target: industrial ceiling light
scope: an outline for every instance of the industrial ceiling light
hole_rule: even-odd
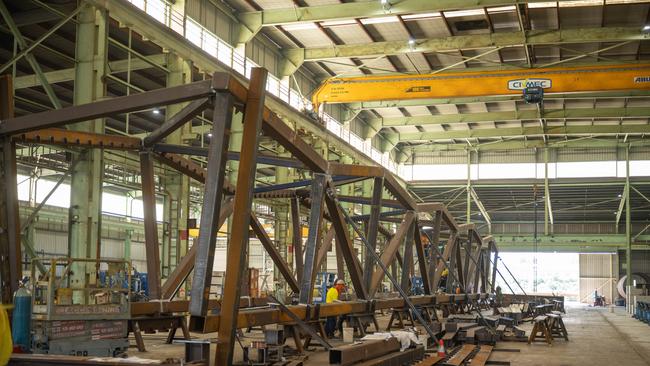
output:
[[[650,33],[650,25],[645,25],[642,29],[642,31],[646,33]]]
[[[153,109],[153,114],[160,114],[160,110],[157,108]]]
[[[212,137],[212,133],[208,133],[207,136],[207,137],[211,138]]]
[[[391,8],[391,4],[389,0],[380,0],[380,2],[384,10],[387,11]]]
[[[623,196],[620,194],[618,194],[617,197],[620,198]]]
[[[413,51],[415,50],[416,45],[416,41],[412,38],[411,37],[408,41],[408,45],[410,50]]]

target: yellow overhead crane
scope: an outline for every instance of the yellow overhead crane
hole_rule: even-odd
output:
[[[432,74],[410,75],[369,76],[341,78],[332,78],[324,82],[313,94],[312,101],[315,111],[324,103],[346,103],[399,100],[468,97],[498,96],[522,94],[523,89],[527,87],[542,87],[545,94],[587,92],[602,92],[650,90],[650,63],[637,63],[633,64],[552,68],[523,69],[499,71],[451,72]]]

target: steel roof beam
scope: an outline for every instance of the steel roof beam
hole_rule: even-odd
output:
[[[281,67],[282,76],[289,75],[294,72],[305,62],[311,62],[339,58],[364,57],[375,57],[383,55],[396,55],[414,53],[431,53],[483,49],[495,47],[550,45],[598,42],[617,42],[639,40],[645,40],[646,36],[639,27],[600,27],[598,28],[587,28],[552,30],[535,30],[456,36],[415,40],[414,44],[405,41],[391,41],[349,45],[337,45],[319,48],[296,48],[284,50],[283,53],[286,59],[286,64]]]
[[[475,0],[450,0],[430,1],[412,0],[390,1],[386,6],[376,0],[369,1],[322,5],[318,6],[266,9],[262,11],[244,12],[237,15],[238,20],[242,25],[237,36],[237,43],[245,43],[251,40],[263,27],[289,25],[297,23],[316,22],[331,20],[350,20],[362,18],[371,18],[392,16],[414,14],[433,13],[442,11],[472,9],[483,7],[504,6],[522,3],[540,2],[543,0],[525,0],[521,1],[505,0],[484,0],[479,3]]]
[[[458,130],[439,132],[400,133],[400,141],[421,141],[484,138],[525,136],[582,135],[590,136],[599,135],[615,135],[620,134],[641,135],[650,133],[650,125],[646,124],[639,125],[589,125],[567,126],[550,126],[543,128],[538,126],[534,127],[501,128]]]
[[[650,117],[650,108],[644,107],[623,107],[621,108],[595,108],[555,109],[545,110],[541,113],[536,110],[505,111],[499,112],[469,113],[433,115],[375,118],[367,120],[368,123],[384,127],[435,125],[445,124],[472,123],[502,121],[513,121],[544,118],[549,119],[581,118],[582,119],[605,118],[619,118]]]

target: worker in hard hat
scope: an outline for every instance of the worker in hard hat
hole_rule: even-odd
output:
[[[326,303],[340,302],[339,297],[345,290],[345,282],[339,278],[332,287],[327,291],[326,298]],[[327,337],[333,337],[336,330],[337,324],[337,316],[327,317],[325,328],[326,333]]]
[[[443,289],[446,289],[448,276],[449,275],[449,271],[446,267],[442,272],[441,274],[441,278],[439,283],[439,287]]]

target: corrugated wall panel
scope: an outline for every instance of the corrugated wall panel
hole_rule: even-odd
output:
[[[433,151],[431,152],[419,152],[413,155],[414,164],[467,164],[467,153],[463,151]]]
[[[601,148],[597,149],[591,148],[564,148],[557,150],[556,154],[558,163],[559,162],[593,161],[612,161],[617,160],[617,152],[615,148]]]
[[[213,33],[226,42],[231,42],[232,32],[232,21],[228,16],[224,14],[215,6],[209,2],[204,0],[187,0],[186,5],[186,15],[204,26]]]
[[[617,271],[618,265],[618,256],[615,254],[579,254],[579,260],[580,292],[579,301],[586,303],[593,303],[593,297],[594,291],[598,291],[598,293],[605,296],[607,303],[611,303],[613,299],[617,298],[616,284],[618,279]]]

